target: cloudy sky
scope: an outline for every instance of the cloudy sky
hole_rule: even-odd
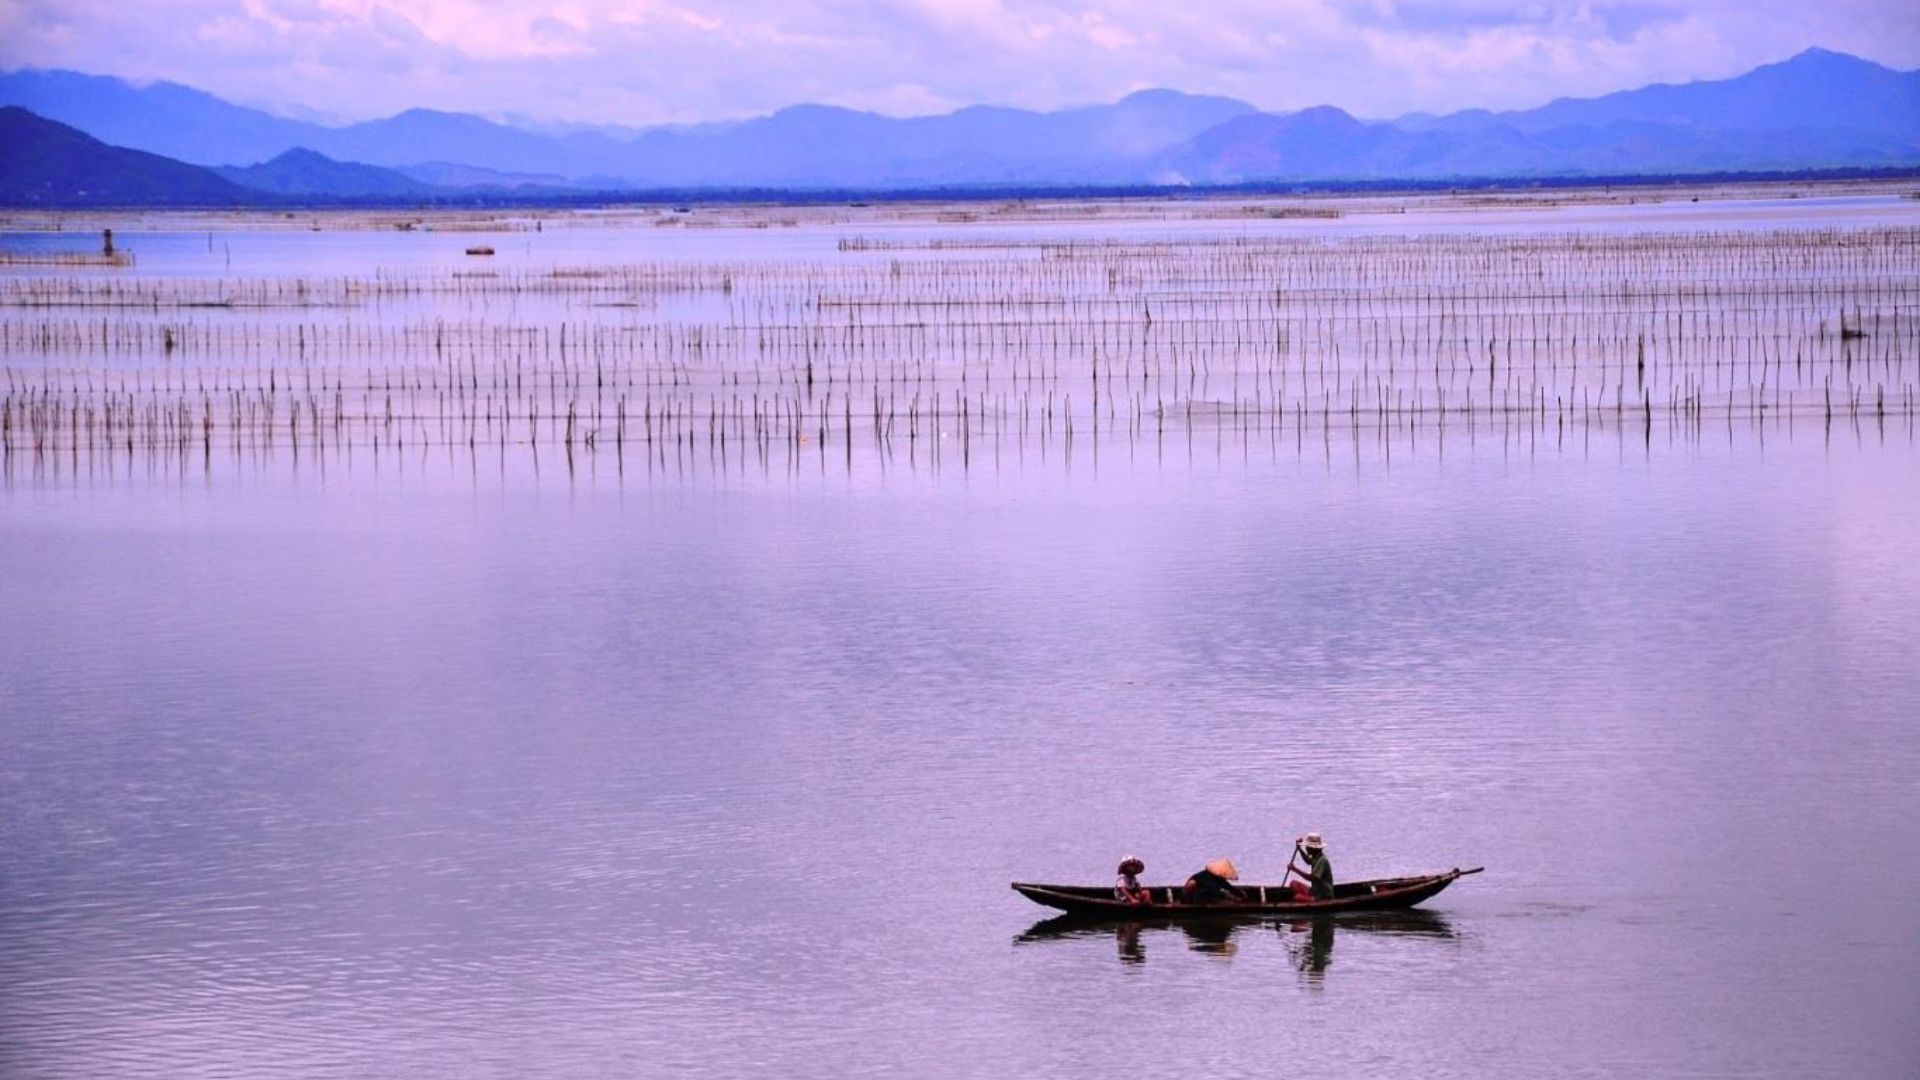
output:
[[[1653,82],[1725,77],[1819,44],[1906,70],[1920,67],[1920,4],[1912,0],[1655,0],[1513,3],[1477,0],[653,0],[0,0],[0,68],[61,67],[140,80],[169,79],[289,114],[363,120],[415,106],[556,120],[632,124],[731,118],[817,101],[902,115],[940,112],[974,102],[1048,108],[1113,100],[1133,90],[1155,86],[1228,94],[1277,111],[1330,102],[1367,117],[1479,106],[1524,108],[1563,95],[1589,95]]]

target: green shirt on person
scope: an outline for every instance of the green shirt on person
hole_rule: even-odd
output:
[[[1330,862],[1323,849],[1312,853],[1311,858],[1309,879],[1312,896],[1316,899],[1331,899],[1335,895],[1333,874]]]

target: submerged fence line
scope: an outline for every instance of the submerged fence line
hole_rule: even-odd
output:
[[[808,263],[741,262],[390,273],[302,278],[144,278],[70,274],[0,277],[0,450],[9,455],[172,453],[226,449],[529,446],[757,456],[839,450],[938,455],[954,442],[964,464],[978,445],[1231,433],[1243,439],[1366,430],[1596,427],[1697,432],[1710,422],[1912,420],[1920,393],[1920,229],[1873,228],[1612,235],[1038,240],[842,241],[840,258]]]

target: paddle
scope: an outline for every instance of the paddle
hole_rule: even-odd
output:
[[[1282,887],[1286,886],[1291,876],[1295,875],[1310,880],[1310,875],[1297,866],[1295,860],[1304,854],[1299,842],[1297,840],[1290,855],[1286,874],[1282,881]]]

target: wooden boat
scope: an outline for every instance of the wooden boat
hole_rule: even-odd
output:
[[[1116,899],[1112,887],[1012,883],[1011,888],[1037,903],[1075,915],[1108,918],[1171,919],[1232,915],[1255,916],[1308,916],[1411,908],[1435,896],[1459,878],[1483,871],[1478,867],[1430,875],[1343,883],[1336,885],[1333,899],[1296,901],[1291,890],[1280,886],[1250,885],[1236,886],[1243,900],[1198,904],[1181,903],[1179,886],[1148,886],[1152,904],[1132,904]]]

